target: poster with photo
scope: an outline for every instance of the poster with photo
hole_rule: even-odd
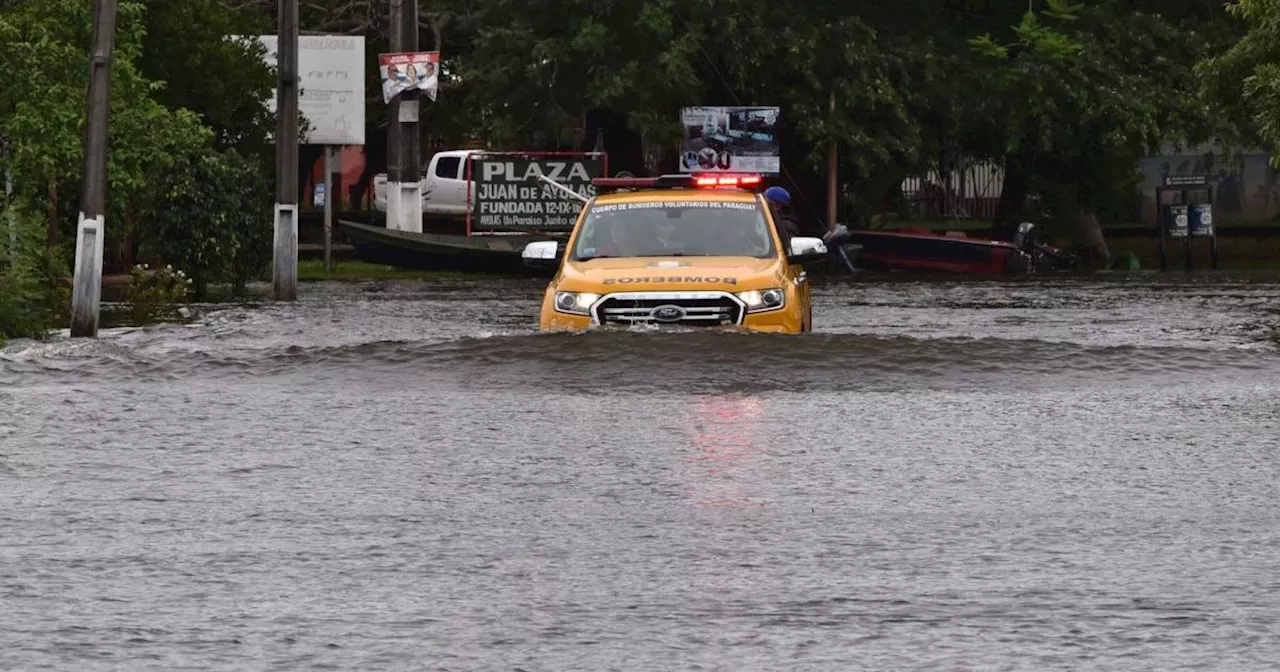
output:
[[[685,130],[685,139],[681,159],[681,171],[686,172],[737,172],[776,175],[780,172],[780,152],[775,130],[780,108],[774,107],[735,106],[731,107],[691,107],[682,109],[682,120]]]
[[[380,54],[380,72],[384,101],[389,104],[392,99],[407,90],[414,89],[423,91],[433,102],[437,99],[438,85],[439,52],[413,52]]]

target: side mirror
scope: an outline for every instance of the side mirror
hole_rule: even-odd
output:
[[[555,268],[559,265],[558,241],[538,241],[527,244],[522,253],[522,261],[527,266],[535,268]]]
[[[823,260],[827,258],[828,250],[822,239],[813,237],[792,237],[790,241],[790,248],[787,259],[793,264],[804,264]]]

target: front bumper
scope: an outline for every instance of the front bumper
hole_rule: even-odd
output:
[[[738,299],[732,299],[742,307],[741,319],[728,324],[691,322],[674,324],[665,324],[651,320],[620,321],[610,318],[609,313],[637,314],[637,308],[608,311],[609,299],[627,301],[643,299],[656,304],[670,303],[678,305],[691,300],[705,301],[732,297],[728,292],[644,292],[607,294],[594,304],[591,316],[568,314],[556,311],[550,300],[554,293],[550,292],[542,308],[540,327],[542,331],[583,331],[591,329],[626,329],[633,326],[652,328],[745,330],[778,333],[799,333],[803,331],[803,308],[796,295],[790,295],[784,308],[765,312],[748,313]],[[699,309],[689,306],[690,315],[696,314]]]
[[[741,325],[727,325],[719,328],[727,331],[744,330],[768,333],[802,333],[799,317],[787,316],[779,314],[748,315]],[[556,313],[540,323],[541,331],[563,331],[578,332],[599,329],[627,329],[628,327],[617,325],[597,325],[588,317]],[[717,329],[717,327],[701,327],[700,330]],[[670,327],[676,329],[681,329],[681,327]]]

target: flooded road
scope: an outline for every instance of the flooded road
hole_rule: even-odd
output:
[[[106,330],[97,341],[17,342],[0,353],[0,670],[341,669],[537,670],[1274,669],[1280,648],[1280,283],[1198,279],[1194,284],[1145,281],[1005,283],[865,282],[826,285],[815,289],[815,334],[795,337],[703,333],[535,335],[538,282],[510,280],[304,284],[297,305],[206,306],[194,324]]]

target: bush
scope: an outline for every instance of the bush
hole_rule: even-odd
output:
[[[44,226],[41,217],[14,206],[0,214],[0,344],[13,337],[42,337],[60,321],[65,321],[69,317],[70,289],[59,285],[57,279],[66,274],[57,254],[45,247],[43,238]]]
[[[133,318],[136,322],[147,322],[159,319],[171,318],[177,315],[175,304],[180,303],[187,298],[188,288],[192,281],[181,271],[167,265],[154,270],[145,265],[136,265],[131,271],[131,281],[128,291],[128,298]]]
[[[153,212],[153,221],[144,234],[146,246],[166,262],[182,268],[192,280],[193,293],[198,298],[205,298],[209,284],[229,281],[237,294],[243,291],[248,281],[263,275],[271,256],[272,226],[271,217],[272,195],[263,185],[269,183],[252,161],[233,151],[209,150],[177,161],[162,183]]]

